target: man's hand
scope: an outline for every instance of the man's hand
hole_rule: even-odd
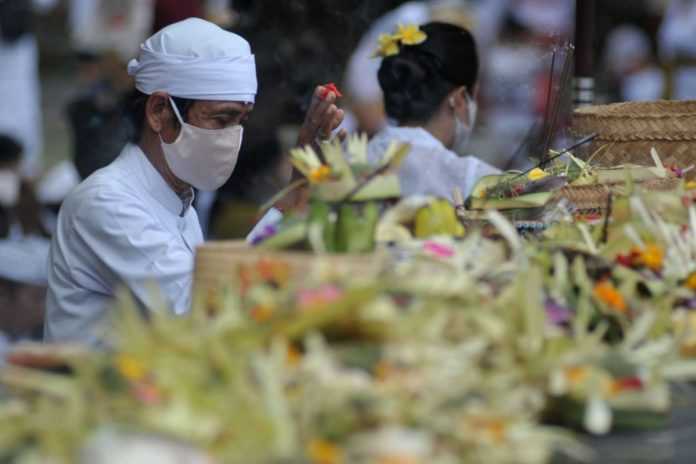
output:
[[[310,107],[306,115],[305,120],[299,132],[298,141],[298,146],[303,146],[313,144],[320,140],[325,140],[330,139],[334,130],[339,127],[343,120],[344,116],[344,111],[338,108],[335,104],[338,96],[331,90],[324,86],[319,86],[315,89]],[[341,130],[338,136],[341,141],[347,136],[345,130]]]

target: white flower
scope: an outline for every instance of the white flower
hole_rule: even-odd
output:
[[[608,403],[596,395],[593,395],[588,402],[585,409],[584,426],[590,432],[597,435],[605,435],[611,430],[612,418],[612,413]]]

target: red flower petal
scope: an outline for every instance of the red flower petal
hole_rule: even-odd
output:
[[[335,94],[337,98],[341,98],[343,96],[342,94],[334,83],[323,84],[323,90],[321,94],[321,98],[325,100],[328,96],[330,92]]]

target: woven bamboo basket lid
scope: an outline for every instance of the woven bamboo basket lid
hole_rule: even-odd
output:
[[[332,275],[356,274],[366,278],[377,275],[383,266],[383,254],[359,255],[345,255],[315,254],[304,252],[265,250],[253,247],[242,241],[216,241],[206,243],[198,248],[196,252],[193,288],[194,294],[194,306],[201,304],[207,300],[214,299],[239,277],[240,267],[266,262],[282,263],[288,270],[291,279],[303,279],[315,272]]]
[[[655,148],[665,165],[675,165],[681,168],[689,167],[696,162],[696,101],[670,101],[662,100],[653,102],[626,102],[607,105],[588,106],[575,110],[573,117],[572,132],[577,136],[598,135],[586,153],[594,156],[593,161],[600,165],[610,167],[625,164],[652,165],[651,149]],[[689,175],[693,176],[696,172],[692,171]]]

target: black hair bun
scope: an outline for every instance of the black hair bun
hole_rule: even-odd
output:
[[[447,95],[455,88],[465,86],[470,89],[475,85],[478,74],[478,59],[475,42],[472,35],[464,29],[453,25],[441,23],[429,23],[421,28],[428,35],[428,39],[420,45],[412,46],[402,45],[398,54],[384,59],[378,74],[379,82],[384,94],[385,109],[389,117],[401,123],[408,122],[422,123],[427,121],[437,112]]]
[[[380,85],[384,89],[388,89],[385,93],[385,105],[389,107],[388,113],[391,117],[400,121],[409,120],[419,113],[419,102],[423,100],[428,91],[426,84],[432,76],[428,69],[420,63],[417,57],[395,56],[386,59],[387,64],[382,67],[379,74]]]

